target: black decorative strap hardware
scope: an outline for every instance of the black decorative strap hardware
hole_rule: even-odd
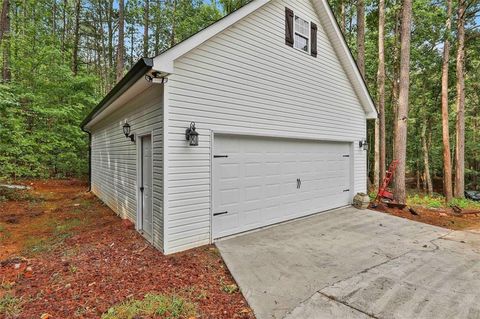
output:
[[[343,190],[343,192],[349,192],[350,190],[351,189],[347,189]]]
[[[351,156],[349,155],[343,155],[343,157],[347,158]]]
[[[214,213],[213,216],[217,216],[221,215],[228,214],[228,211],[223,211],[225,212]]]
[[[214,158],[228,158],[228,155],[214,155]]]
[[[302,182],[300,178],[297,178],[297,189],[300,189],[301,187]]]

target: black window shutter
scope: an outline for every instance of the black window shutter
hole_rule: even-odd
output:
[[[316,24],[312,22],[311,25],[311,54],[313,57],[317,57],[317,26]]]
[[[290,8],[285,8],[285,39],[286,45],[293,47],[294,41],[294,29],[293,25],[294,21],[294,15],[293,10],[289,9]]]

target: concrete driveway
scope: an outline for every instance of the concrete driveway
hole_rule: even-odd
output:
[[[353,208],[344,208],[216,242],[221,254],[258,319],[275,318],[295,319],[360,318],[480,318],[480,233],[452,231],[371,211],[360,211]]]

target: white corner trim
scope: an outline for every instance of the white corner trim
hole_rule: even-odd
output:
[[[169,126],[169,110],[170,88],[169,81],[163,84],[163,126],[162,139],[163,147],[162,151],[163,161],[163,197],[162,201],[163,221],[163,245],[162,249],[165,255],[170,249],[168,245],[169,241],[168,234],[169,213],[168,190],[169,184],[168,186],[169,176],[168,172],[169,164],[169,160],[168,156],[169,152],[168,141],[169,136],[168,132]]]

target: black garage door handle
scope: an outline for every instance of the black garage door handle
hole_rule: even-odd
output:
[[[229,212],[227,211],[224,212],[214,213],[213,216],[217,216],[226,214]]]

